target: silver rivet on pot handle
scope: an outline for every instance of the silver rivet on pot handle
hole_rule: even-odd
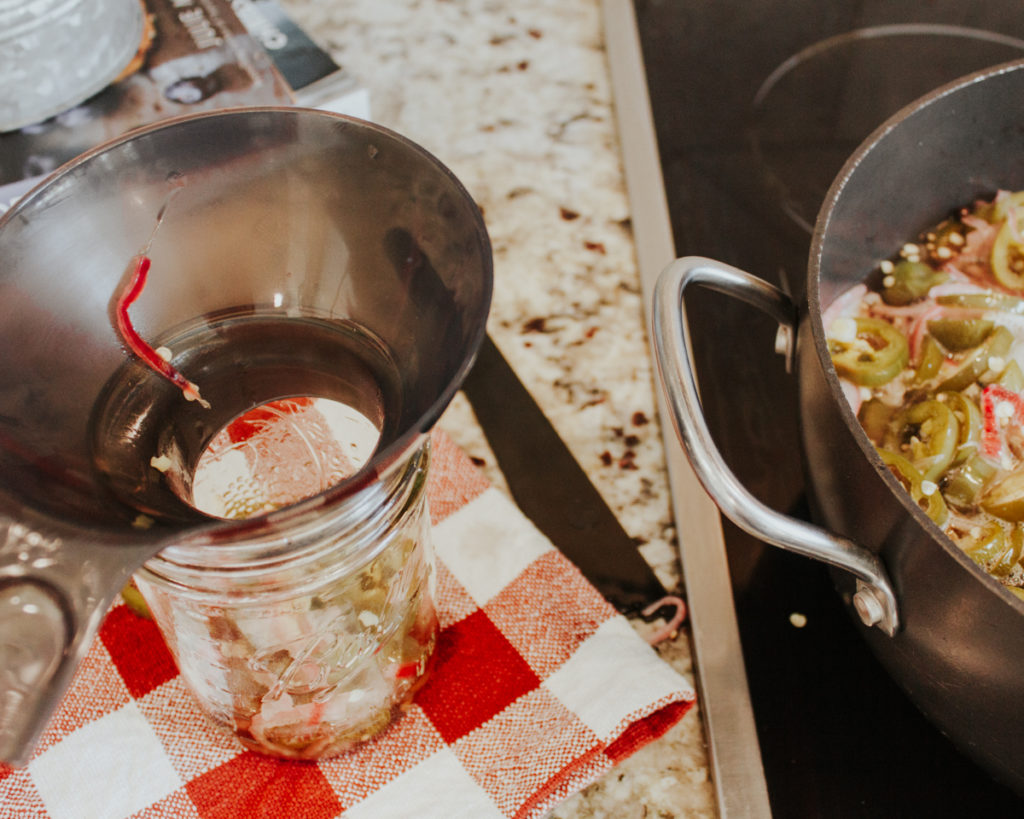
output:
[[[660,378],[671,408],[675,430],[702,485],[725,515],[744,531],[768,543],[822,561],[850,572],[859,580],[860,596],[854,608],[867,625],[876,625],[891,636],[899,626],[896,599],[885,568],[877,556],[853,542],[807,522],[781,514],[764,505],[745,488],[724,461],[715,444],[703,416],[690,350],[689,336],[683,309],[683,294],[688,285],[697,284],[737,298],[771,315],[781,325],[775,346],[787,356],[787,369],[791,368],[797,312],[787,295],[760,279],[728,265],[700,257],[684,257],[670,264],[661,274],[653,294],[652,332]]]
[[[858,580],[857,589],[852,598],[852,603],[856,612],[865,625],[870,626],[882,622],[885,617],[885,604],[884,597],[877,589]]]

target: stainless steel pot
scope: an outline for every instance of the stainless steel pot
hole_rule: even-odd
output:
[[[1024,792],[1024,603],[981,570],[926,517],[883,464],[844,397],[829,356],[821,314],[834,298],[861,280],[906,241],[959,206],[1001,189],[1024,189],[1024,61],[973,74],[933,92],[889,119],[855,152],[835,180],[817,219],[810,258],[806,297],[799,303],[754,276],[711,260],[692,257],[677,260],[662,273],[654,297],[653,333],[662,383],[671,405],[677,432],[702,483],[726,515],[741,528],[767,542],[832,564],[839,593],[852,609],[877,657],[921,710],[964,751],[1018,792]],[[777,348],[795,368],[809,496],[818,525],[787,517],[764,506],[739,483],[717,451],[702,415],[683,311],[683,292],[694,283],[730,294],[768,312],[780,323]]]

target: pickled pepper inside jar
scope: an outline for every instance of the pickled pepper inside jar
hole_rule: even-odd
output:
[[[373,451],[375,426],[353,409],[318,400],[292,399],[266,404],[232,422],[209,443],[192,480],[193,503],[201,510],[219,517],[251,518],[262,525],[216,544],[174,546],[148,562],[135,577],[190,689],[207,715],[252,750],[279,757],[310,760],[340,754],[383,731],[404,709],[425,680],[436,641],[435,580],[425,488],[430,445],[419,447],[382,480],[369,484],[346,501],[298,524],[262,516],[314,495],[357,470]]]

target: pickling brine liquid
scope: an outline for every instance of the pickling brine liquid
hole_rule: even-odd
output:
[[[319,320],[248,316],[228,318],[162,341],[175,366],[201,387],[210,409],[184,401],[181,393],[141,369],[129,368],[97,417],[97,461],[115,491],[138,511],[140,525],[158,525],[190,515],[249,521],[244,533],[207,544],[172,547],[147,563],[135,578],[190,688],[205,712],[255,751],[288,758],[316,759],[341,753],[387,728],[423,683],[437,637],[433,561],[425,487],[429,448],[419,447],[383,477],[364,484],[345,500],[322,507],[296,527],[264,516],[313,497],[354,475],[400,428],[401,397],[397,372],[382,344],[356,327]]]
[[[154,520],[171,524],[195,520],[196,512],[222,518],[246,518],[287,505],[319,493],[355,473],[375,451],[391,444],[404,428],[400,373],[384,343],[354,324],[311,317],[283,318],[274,315],[242,314],[207,319],[159,341],[158,351],[200,388],[208,407],[186,400],[178,388],[140,362],[132,360],[108,384],[93,423],[92,435],[96,466],[120,501]],[[247,482],[236,475],[234,487],[216,485],[240,468],[251,475]]]

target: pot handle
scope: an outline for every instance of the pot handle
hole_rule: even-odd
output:
[[[896,598],[885,568],[877,555],[851,541],[812,524],[774,511],[755,498],[728,468],[713,441],[702,412],[690,349],[689,333],[684,315],[683,296],[685,289],[695,283],[739,299],[766,312],[780,323],[775,349],[786,356],[787,372],[792,368],[798,312],[787,295],[767,282],[728,265],[701,257],[684,257],[673,262],[661,273],[653,293],[652,333],[661,383],[670,404],[674,428],[702,485],[725,515],[744,531],[766,542],[845,570],[857,577],[857,590],[853,597],[854,608],[866,626],[877,626],[891,637],[900,626]]]

